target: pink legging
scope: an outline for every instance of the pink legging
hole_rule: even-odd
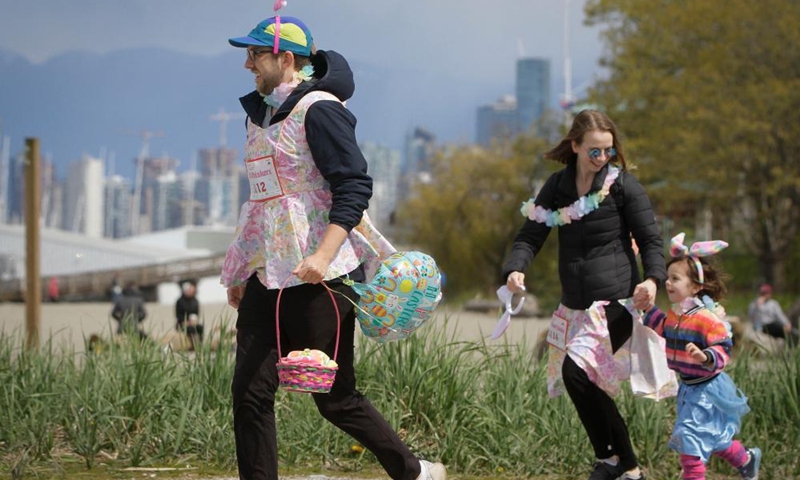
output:
[[[683,473],[682,480],[704,480],[706,468],[704,462],[698,457],[681,454],[680,457]],[[723,459],[735,468],[740,468],[747,462],[747,452],[738,440],[734,440],[730,446],[725,450],[712,453]]]

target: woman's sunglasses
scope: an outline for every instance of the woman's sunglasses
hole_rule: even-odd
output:
[[[604,149],[595,148],[589,149],[587,153],[590,159],[595,160],[601,158],[604,154],[608,159],[616,157],[616,149],[612,147]]]

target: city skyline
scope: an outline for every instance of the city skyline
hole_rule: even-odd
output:
[[[151,140],[151,151],[180,158],[187,170],[199,148],[216,146],[220,124],[209,118],[220,110],[241,114],[237,99],[252,87],[252,75],[242,68],[241,52],[227,45],[227,37],[244,34],[260,16],[270,15],[270,4],[256,2],[232,6],[203,1],[190,3],[185,0],[156,5],[134,0],[125,11],[105,2],[80,11],[80,0],[67,6],[53,0],[7,5],[8,16],[0,17],[0,69],[14,62],[14,70],[2,73],[12,86],[17,70],[30,70],[31,91],[0,89],[0,131],[12,135],[12,153],[20,149],[25,136],[37,136],[51,116],[58,128],[49,127],[42,132],[43,153],[52,154],[61,175],[66,164],[85,153],[101,157],[103,150],[115,154],[120,171],[130,167],[140,148],[140,131],[161,131],[165,135]],[[475,108],[513,90],[514,78],[508,75],[519,57],[532,56],[552,59],[552,93],[562,93],[564,9],[568,7],[575,85],[584,85],[597,74],[601,46],[598,39],[599,28],[583,26],[583,0],[507,0],[496,2],[488,13],[476,0],[445,0],[416,9],[394,0],[373,5],[352,1],[325,3],[312,0],[291,0],[281,14],[300,16],[313,30],[318,47],[337,49],[351,61],[357,81],[356,95],[348,104],[359,119],[358,139],[402,150],[405,135],[418,125],[432,131],[442,143],[462,143],[474,140],[474,121],[467,117]],[[81,120],[75,113],[108,117],[109,111],[82,101],[83,90],[71,84],[82,84],[104,104],[114,103],[111,84],[136,103],[101,133],[97,122],[84,130],[74,131]],[[204,103],[185,112],[187,121],[178,127],[161,120],[157,108],[170,106],[176,96],[185,105]],[[228,127],[228,145],[239,146],[243,130],[233,121]],[[44,138],[46,134],[86,138],[80,146],[59,138]],[[183,25],[192,26],[192,42],[187,42]],[[5,96],[26,98],[24,105],[17,105]],[[101,64],[85,72],[79,66]],[[168,28],[178,18],[182,28]],[[126,25],[124,32],[116,31],[116,25]],[[43,117],[28,112],[49,112]]]
[[[180,150],[191,152],[187,155],[173,154],[163,147],[159,152],[159,146],[164,144],[173,132],[145,129],[138,130],[111,126],[101,121],[101,126],[106,129],[104,144],[94,148],[82,146],[69,152],[58,147],[54,148],[50,131],[46,131],[41,138],[43,155],[51,159],[55,158],[57,178],[66,178],[68,164],[88,155],[102,159],[108,172],[121,174],[131,180],[138,158],[150,155],[177,158],[180,166],[177,171],[191,171],[200,159],[202,150],[231,144],[234,149],[243,141],[244,128],[240,128],[245,118],[243,111],[229,111],[220,106],[216,111],[201,116],[200,121],[206,124],[205,135],[190,138],[189,146]],[[525,90],[532,92],[527,95],[535,104],[523,109],[530,112],[530,118],[524,121],[520,119],[521,124],[512,133],[526,131],[533,119],[539,118],[545,108],[558,109],[557,95],[552,94],[553,75],[547,71],[539,80],[542,85],[534,85],[525,79],[536,77],[536,69],[530,74],[521,73],[521,66],[532,62],[546,66],[551,63],[550,59],[522,57],[515,64],[515,71],[504,72],[502,76],[511,82],[508,87],[503,89],[501,97],[526,98]],[[424,123],[410,125],[397,132],[402,138],[401,144],[393,144],[365,135],[359,135],[359,142],[369,142],[404,151],[405,137],[419,127],[431,132],[442,143],[449,143],[446,135]],[[7,155],[13,155],[21,151],[23,138],[12,131],[16,123],[13,117],[0,118],[0,140],[5,140],[0,147],[5,147]],[[473,143],[484,144],[474,128],[474,120],[467,119],[465,123],[469,125],[469,135],[454,143]],[[125,140],[128,154],[120,155],[117,150],[106,146]],[[348,107],[358,111],[360,98],[348,101]],[[87,98],[79,93],[70,97],[75,102],[86,102]],[[74,142],[83,144],[81,139],[70,137]],[[0,108],[3,92],[0,88]],[[228,142],[228,137],[234,137],[234,141]],[[83,121],[78,117],[75,123]],[[0,114],[7,110],[0,109]],[[362,118],[355,110],[357,117]]]
[[[241,205],[248,200],[250,192],[244,165],[239,163],[235,148],[219,147],[200,149],[200,163],[191,170],[178,174],[176,159],[162,156],[141,157],[139,175],[133,179],[123,177],[106,168],[106,160],[86,155],[71,163],[65,179],[56,178],[52,162],[46,158],[40,158],[41,203],[40,212],[43,227],[81,234],[93,238],[122,238],[192,226],[236,226]],[[373,211],[380,206],[381,213],[376,215],[377,223],[387,226],[398,199],[397,192],[400,181],[401,152],[369,142],[359,144],[373,176],[373,201],[370,206]],[[24,154],[20,153],[8,159],[0,158],[0,178],[8,178],[12,188],[0,190],[0,225],[22,225],[25,217],[24,191],[25,181],[24,164],[27,160]]]
[[[142,141],[133,175],[120,175],[115,168],[116,160],[113,152],[104,152],[97,156],[85,154],[79,159],[71,161],[64,180],[57,178],[52,159],[44,158],[42,173],[44,200],[42,210],[44,225],[93,237],[121,238],[187,226],[214,225],[235,226],[239,208],[249,194],[243,166],[238,162],[238,149],[227,146],[227,122],[245,116],[222,109],[208,118],[219,124],[218,147],[198,147],[188,168],[179,173],[180,159],[166,155],[151,155],[150,140],[163,136],[162,132],[140,131]],[[394,149],[376,142],[359,142],[373,176],[375,204],[380,206],[380,218],[376,218],[384,227],[390,225],[398,201],[406,197],[414,183],[430,181],[430,159],[438,148],[436,133],[418,125],[406,132],[403,149]],[[550,59],[524,57],[517,60],[515,72],[508,72],[508,76],[515,78],[514,95],[507,94],[510,116],[505,121],[514,134],[527,131],[554,102],[550,89]],[[22,155],[17,153],[11,162],[0,156],[1,179],[13,178],[12,187],[0,199],[3,209],[0,222],[19,223],[23,217],[20,186]],[[485,109],[496,111],[498,103],[477,109],[478,130],[474,142],[486,146],[494,135],[507,136],[493,127],[481,131],[482,114]],[[7,138],[0,149],[7,150]]]

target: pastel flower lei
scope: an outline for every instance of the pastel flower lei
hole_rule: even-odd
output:
[[[293,72],[293,77],[291,81],[282,83],[271,92],[268,96],[264,97],[264,102],[273,107],[278,108],[289,96],[293,91],[301,82],[310,80],[313,78],[314,72],[313,66],[309,64],[303,67],[301,70]]]
[[[549,227],[566,225],[581,219],[584,216],[596,210],[609,193],[612,185],[619,175],[620,169],[610,164],[602,188],[598,191],[581,197],[570,205],[561,208],[555,211],[547,209],[535,204],[535,199],[530,199],[522,203],[521,210],[522,215],[531,220],[540,223],[544,223]]]

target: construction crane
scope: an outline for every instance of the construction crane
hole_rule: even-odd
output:
[[[218,121],[220,124],[220,128],[219,147],[227,147],[227,124],[230,120],[237,119],[243,119],[247,116],[243,113],[232,113],[226,111],[221,107],[218,113],[212,114],[209,118],[213,121]]]
[[[164,133],[160,131],[157,132],[145,129],[135,134],[140,136],[142,140],[140,151],[136,159],[136,170],[134,184],[134,193],[132,201],[131,218],[131,235],[137,235],[139,232],[139,219],[141,212],[141,198],[144,167],[144,163],[149,156],[149,149],[150,139],[154,137],[164,137]],[[130,133],[123,133],[127,135],[133,135]]]
[[[568,129],[571,121],[571,110],[575,103],[572,87],[572,77],[570,51],[569,13],[570,7],[570,0],[564,0],[564,13],[563,36],[563,59],[564,91],[559,102],[560,106],[564,112],[564,123]]]

